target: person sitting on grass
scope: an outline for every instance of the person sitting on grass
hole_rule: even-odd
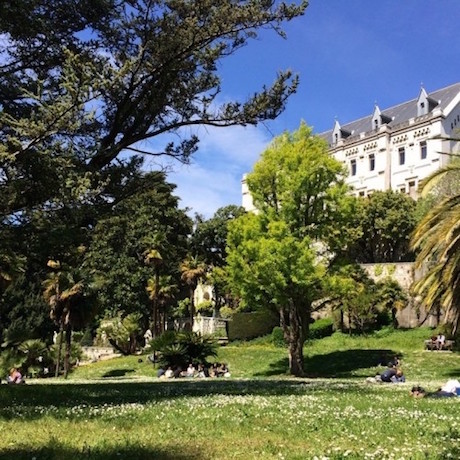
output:
[[[230,373],[228,367],[225,363],[222,363],[219,368],[218,370],[219,374],[219,376],[224,377],[230,377],[231,374]]]
[[[204,364],[200,363],[198,366],[196,377],[201,378],[207,378],[210,376],[207,368]]]
[[[396,370],[396,374],[390,379],[392,383],[404,383],[405,381],[405,377],[401,369],[399,368],[397,369]]]
[[[194,363],[190,363],[187,369],[186,373],[186,377],[191,378],[193,378],[195,375],[196,370],[193,364]]]
[[[380,375],[380,380],[383,382],[389,383],[393,381],[391,380],[397,373],[397,369],[394,367],[389,368],[385,369]]]
[[[7,378],[7,383],[10,384],[20,384],[25,383],[23,379],[22,375],[18,369],[16,368],[12,368],[10,371],[10,373]]]
[[[169,379],[174,377],[174,372],[171,366],[169,366],[166,371],[163,375],[162,377]]]

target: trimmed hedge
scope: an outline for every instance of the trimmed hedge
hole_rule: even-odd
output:
[[[320,339],[324,337],[330,336],[334,332],[333,325],[333,320],[330,318],[322,318],[324,319],[319,319],[310,325],[308,336],[308,340]]]
[[[230,341],[235,340],[247,340],[266,335],[271,333],[274,327],[279,325],[279,317],[275,313],[268,311],[256,311],[258,312],[240,313],[236,313],[232,316],[232,320],[229,322],[228,333],[228,337]]]

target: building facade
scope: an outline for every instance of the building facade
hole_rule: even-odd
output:
[[[318,135],[326,140],[332,155],[347,166],[349,173],[347,180],[356,195],[367,196],[378,190],[393,190],[402,192],[416,198],[420,181],[447,163],[450,158],[446,153],[459,151],[459,146],[460,130],[460,82],[427,94],[423,87],[417,98],[383,110],[376,105],[370,115],[343,125],[336,120],[332,129]],[[255,210],[244,176],[242,182],[242,206],[247,210]]]

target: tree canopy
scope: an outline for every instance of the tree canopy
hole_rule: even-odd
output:
[[[303,14],[308,2],[289,3],[260,0],[239,1],[181,0],[8,0],[0,2],[0,187],[0,333],[18,323],[7,300],[13,298],[23,307],[38,297],[47,273],[47,260],[54,260],[72,268],[104,273],[105,285],[99,291],[101,303],[104,307],[145,312],[149,304],[146,288],[152,277],[170,276],[172,281],[180,280],[179,263],[184,260],[191,221],[178,208],[178,202],[164,176],[143,171],[144,156],[168,156],[187,163],[198,147],[198,139],[188,127],[199,125],[225,126],[255,124],[275,117],[283,110],[290,95],[296,90],[298,78],[289,71],[280,71],[273,82],[243,100],[224,100],[218,64],[257,37],[260,30],[268,28],[284,38],[283,24]],[[145,252],[158,251],[162,256],[161,274],[145,261]],[[18,292],[15,277],[20,286],[31,286],[33,296]],[[164,147],[155,151],[149,141],[154,138]],[[36,302],[37,315],[42,318],[43,302]]]
[[[107,169],[122,152],[139,152],[150,155],[168,155],[186,162],[197,147],[197,136],[183,137],[182,127],[197,125],[224,126],[254,124],[274,118],[283,110],[288,97],[296,90],[297,79],[290,71],[280,72],[273,84],[241,101],[219,102],[218,97],[222,90],[217,65],[220,60],[233,54],[257,36],[258,29],[269,28],[283,36],[282,24],[304,13],[306,2],[299,5],[257,0],[246,1],[224,0],[219,1],[107,0],[89,1],[45,0],[2,1],[0,19],[0,33],[5,34],[0,44],[2,63],[0,67],[0,214],[9,215],[46,202],[59,205],[66,200],[89,200],[92,193],[100,193],[110,179]],[[145,141],[166,133],[178,133],[178,143],[167,141],[162,151],[153,151]]]
[[[342,238],[336,229],[346,224],[353,209],[354,198],[347,193],[348,189],[344,182],[346,172],[341,164],[329,155],[327,146],[322,139],[313,135],[310,129],[303,123],[297,131],[280,135],[264,153],[246,179],[258,213],[243,216],[230,223],[228,266],[234,289],[244,302],[252,303],[264,308],[272,308],[279,312],[289,350],[290,372],[295,375],[304,375],[303,346],[307,337],[313,302],[323,297],[328,268],[333,256],[332,249],[338,247]]]
[[[413,260],[413,255],[410,248],[410,237],[415,227],[417,220],[416,213],[417,209],[415,201],[407,195],[390,190],[373,192],[370,197],[359,197],[353,221],[347,230],[351,237],[352,242],[349,247],[349,257],[353,260],[363,263],[375,263],[409,261]]]

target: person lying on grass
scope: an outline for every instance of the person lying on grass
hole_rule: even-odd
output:
[[[455,397],[460,396],[460,382],[457,380],[448,380],[445,385],[444,385],[434,392],[426,392],[426,390],[419,386],[415,386],[411,388],[410,396],[417,398],[430,397],[438,398],[449,397]]]
[[[369,377],[365,380],[370,383],[381,383],[379,382],[388,383],[405,383],[405,377],[403,373],[402,369],[398,368],[390,367],[386,369],[380,374],[378,374],[374,377]]]

